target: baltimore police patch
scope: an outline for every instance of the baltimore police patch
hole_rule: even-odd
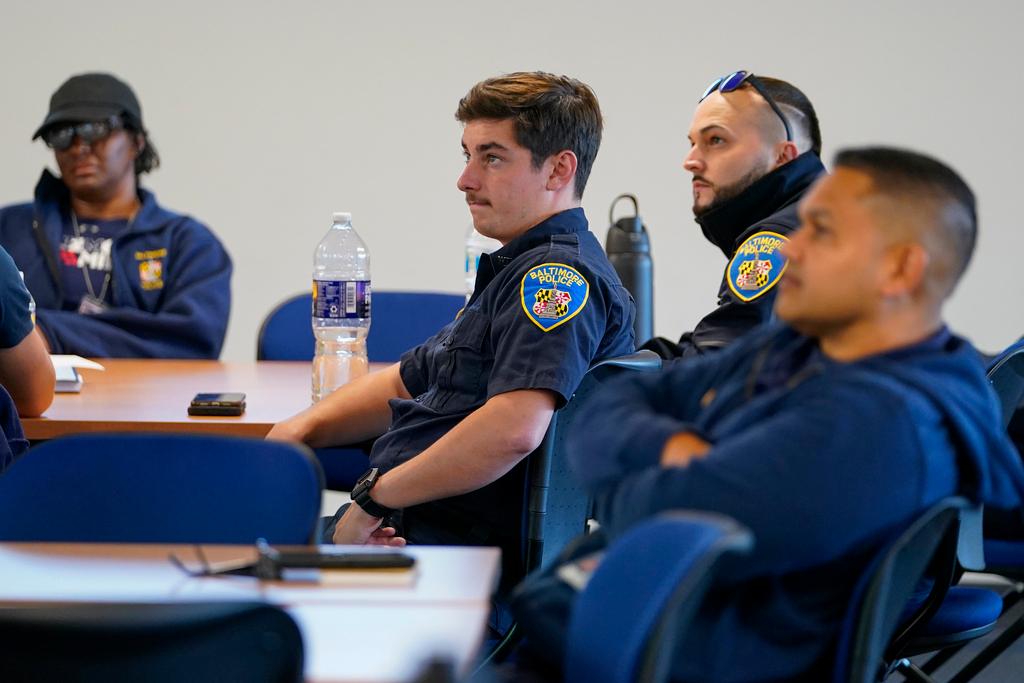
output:
[[[567,265],[558,263],[546,263],[534,267],[524,275],[521,285],[521,297],[523,310],[532,322],[546,332],[551,330],[566,322],[578,314],[586,305],[589,294],[589,283],[577,270]]]
[[[729,264],[727,271],[727,282],[734,295],[745,302],[752,301],[767,292],[778,282],[786,268],[787,262],[780,252],[781,247],[789,240],[784,236],[770,231],[761,231],[751,236],[740,245]]]

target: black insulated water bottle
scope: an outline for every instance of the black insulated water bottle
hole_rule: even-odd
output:
[[[611,226],[608,231],[605,247],[609,260],[618,274],[623,284],[632,295],[636,305],[636,315],[634,326],[636,342],[638,346],[642,344],[653,337],[653,268],[649,236],[639,214],[637,198],[631,194],[623,194],[613,199],[609,216]],[[615,205],[622,199],[628,199],[633,203],[634,215],[614,220]]]

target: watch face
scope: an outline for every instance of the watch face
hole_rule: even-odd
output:
[[[377,468],[370,468],[357,482],[351,493],[351,497],[354,499],[358,496],[362,495],[372,488],[376,481],[378,472]]]

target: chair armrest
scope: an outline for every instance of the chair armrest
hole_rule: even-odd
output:
[[[659,370],[662,365],[662,358],[652,351],[648,350],[641,350],[630,354],[601,360],[591,365],[590,372],[602,367],[612,367],[623,368],[642,371],[652,371]]]

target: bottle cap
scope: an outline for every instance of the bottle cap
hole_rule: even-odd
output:
[[[334,223],[351,223],[352,218],[352,214],[349,212],[334,211],[332,215],[332,219]]]

